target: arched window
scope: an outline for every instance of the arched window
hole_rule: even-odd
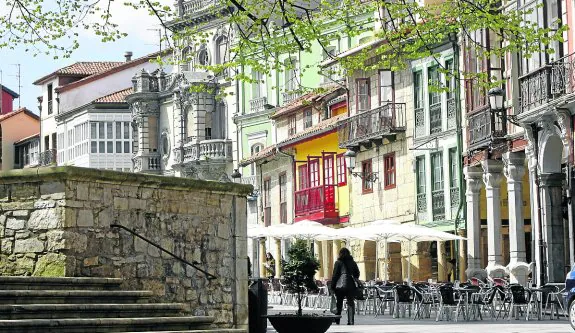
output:
[[[201,65],[205,66],[209,65],[209,54],[207,49],[205,45],[202,45],[198,53],[198,63]]]
[[[258,153],[264,148],[263,144],[259,143],[255,143],[257,144],[252,145],[251,150],[251,156],[253,156]],[[255,163],[252,163],[250,167],[250,172],[252,176],[255,175],[256,171],[256,167]]]
[[[225,36],[220,36],[216,41],[216,55],[215,59],[217,64],[222,64],[228,61],[228,38]]]

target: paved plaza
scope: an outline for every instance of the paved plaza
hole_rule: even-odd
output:
[[[560,333],[573,332],[567,320],[544,320],[540,321],[536,320],[529,321],[519,320],[499,320],[495,321],[487,320],[480,321],[438,322],[432,319],[417,320],[409,319],[394,319],[388,315],[375,317],[372,315],[358,315],[355,319],[356,324],[352,326],[345,325],[346,321],[345,312],[342,319],[342,325],[333,325],[328,331],[328,333],[387,333],[442,333],[446,332],[451,333],[473,332],[482,333],[492,332],[503,333],[526,333],[530,332],[547,333]],[[295,311],[295,308],[273,305],[273,308],[268,310],[268,314],[291,312]],[[270,324],[268,327],[268,333],[276,332]],[[320,313],[323,311],[316,311],[308,310],[307,312],[316,312]]]

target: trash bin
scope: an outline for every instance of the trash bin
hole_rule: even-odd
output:
[[[263,317],[263,316],[267,315],[268,299],[267,289],[265,283],[266,279],[252,278],[250,282],[248,294],[249,320],[249,333],[265,333],[267,329],[267,318]]]

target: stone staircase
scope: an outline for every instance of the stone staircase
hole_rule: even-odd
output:
[[[65,333],[125,332],[190,333],[245,333],[245,330],[212,328],[214,317],[204,316],[188,316],[184,311],[184,305],[175,303],[146,303],[153,294],[149,291],[125,291],[120,289],[121,279],[103,278],[53,278],[31,277],[0,277],[0,332],[9,332],[20,333],[35,332],[48,333],[52,332]]]

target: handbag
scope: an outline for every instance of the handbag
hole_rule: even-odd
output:
[[[353,294],[355,299],[358,300],[365,300],[364,291],[364,286],[362,282],[357,278],[354,276],[350,274],[352,278],[353,282]],[[343,266],[347,267],[346,268],[346,272],[349,271],[347,264]]]
[[[334,314],[337,314],[337,300],[335,295],[331,295],[330,306],[330,312]]]

